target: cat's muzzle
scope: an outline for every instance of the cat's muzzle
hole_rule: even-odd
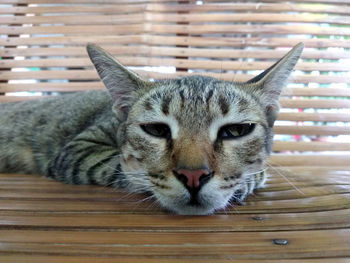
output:
[[[179,169],[173,170],[173,172],[176,178],[183,184],[190,194],[190,199],[187,205],[194,206],[199,206],[201,205],[198,199],[198,194],[200,190],[214,175],[214,171],[212,171],[206,168],[200,169],[188,169],[183,168]]]

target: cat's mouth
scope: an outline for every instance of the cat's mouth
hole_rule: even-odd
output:
[[[175,214],[184,215],[207,215],[212,214],[216,210],[213,206],[200,204],[197,200],[196,204],[192,203],[181,204],[177,203],[167,204],[163,204],[164,207],[170,211],[177,213]]]
[[[217,210],[222,208],[226,206],[229,200],[229,199],[220,194],[215,194],[210,191],[205,191],[201,190],[200,192],[194,193],[189,194],[186,189],[180,190],[177,192],[172,192],[167,194],[159,192],[153,193],[158,201],[162,206],[168,210],[180,215],[206,215],[213,214]]]

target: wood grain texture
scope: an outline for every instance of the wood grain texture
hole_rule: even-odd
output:
[[[59,263],[63,262],[68,263],[78,263],[82,262],[91,263],[115,263],[119,262],[126,263],[180,263],[184,262],[184,258],[168,258],[170,257],[162,258],[159,257],[155,258],[144,258],[129,256],[106,257],[84,256],[49,256],[45,255],[41,256],[32,256],[28,258],[27,256],[15,256],[11,255],[1,256],[0,254],[0,260],[10,263],[26,262],[27,263],[45,263],[50,262],[55,263]],[[239,262],[246,263],[271,263],[296,263],[300,262],[319,263],[329,263],[329,258],[325,258],[323,259],[309,259],[302,261],[299,259],[286,259],[282,260],[278,259],[277,260],[273,259],[266,260],[260,259],[253,260],[239,259]],[[186,262],[203,263],[209,263],[213,262],[213,258],[191,258],[186,260]],[[348,263],[350,259],[344,258],[332,258],[332,262],[337,263]],[[238,262],[233,259],[222,259],[214,258],[215,262],[221,263]]]
[[[34,175],[0,174],[0,260],[7,262],[93,262],[229,262],[236,259],[240,262],[348,262],[350,241],[350,221],[349,217],[350,205],[350,180],[349,167],[302,167],[269,168],[271,175],[266,187],[249,197],[245,206],[236,206],[222,210],[211,216],[176,216],[153,205],[151,200],[140,203],[144,195],[139,194],[127,198],[122,190],[94,186],[81,186],[67,185]],[[274,245],[276,239],[287,240],[287,245]]]

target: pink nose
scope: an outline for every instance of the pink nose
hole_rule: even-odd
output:
[[[212,177],[212,173],[207,169],[199,169],[195,170],[183,169],[179,169],[175,171],[175,173],[176,177],[182,182],[190,188],[197,188],[201,186],[206,182]]]

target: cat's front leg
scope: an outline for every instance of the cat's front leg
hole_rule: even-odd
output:
[[[62,148],[58,155],[50,162],[47,172],[47,176],[66,183],[73,184],[95,184],[109,186],[117,185],[121,176],[119,168],[119,151],[112,138],[108,138],[103,127],[96,126],[89,129],[80,134],[74,139]]]

